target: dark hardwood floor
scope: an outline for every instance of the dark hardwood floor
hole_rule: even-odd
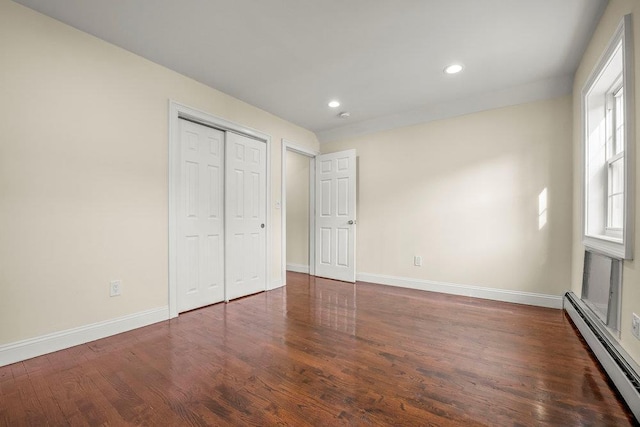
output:
[[[20,363],[0,368],[0,425],[294,425],[434,425],[540,426],[634,425],[633,416],[616,393],[562,311],[360,283],[353,285],[289,272],[288,287],[183,314],[179,318]]]

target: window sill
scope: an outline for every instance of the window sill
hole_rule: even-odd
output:
[[[583,243],[586,248],[617,259],[632,259],[630,250],[624,243],[623,239],[604,235],[598,235],[594,236],[584,236]]]
[[[604,240],[608,242],[611,242],[623,245],[623,240],[621,237],[617,237],[604,234],[606,235],[601,235],[587,236],[587,238],[597,239]]]

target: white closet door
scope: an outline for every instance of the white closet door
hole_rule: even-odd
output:
[[[225,213],[226,217],[226,283],[228,300],[266,290],[266,143],[231,132],[227,132]]]
[[[315,242],[315,275],[350,282],[355,282],[356,276],[355,264],[356,248],[356,150],[347,150],[339,152],[316,156],[315,196],[316,200]]]
[[[178,221],[177,266],[178,311],[182,312],[215,303],[224,300],[224,257],[223,186],[224,132],[180,119],[180,180],[178,194]]]

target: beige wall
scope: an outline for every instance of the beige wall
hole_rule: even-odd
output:
[[[319,147],[314,134],[272,115],[123,50],[7,0],[0,1],[0,223],[0,345],[163,306],[168,304],[168,207],[168,99],[173,100],[269,134],[272,138],[271,169],[272,223],[271,280],[277,282],[281,277],[281,211],[274,206],[281,197],[281,142],[282,137],[315,150]],[[111,279],[123,279],[123,296],[110,299],[107,286]]]
[[[357,272],[555,295],[560,295],[569,288],[571,252],[571,98],[567,97],[493,110],[450,119],[383,132],[320,146],[323,153],[355,148],[358,156],[358,203]],[[548,196],[547,223],[539,230],[539,196],[546,188]],[[423,267],[413,266],[413,255],[423,256]]]
[[[589,75],[596,65],[598,60],[606,48],[617,27],[625,14],[632,13],[636,94],[640,85],[640,2],[636,0],[611,0],[582,59],[574,80],[573,101],[574,116],[573,137],[573,158],[574,170],[573,179],[574,187],[573,196],[574,204],[573,227],[572,290],[580,296],[584,253],[584,247],[582,243],[581,218],[582,177],[581,124],[581,92]],[[640,229],[640,184],[638,180],[640,173],[640,107],[637,102],[638,97],[636,96],[635,108],[636,142],[636,194],[635,231],[634,261],[624,261],[622,299],[622,320],[620,344],[640,364],[640,342],[631,335],[631,321],[633,312],[640,314],[640,243],[639,233]]]
[[[286,230],[287,234],[286,241],[286,260],[287,264],[309,265],[309,182],[310,162],[309,157],[294,152],[288,151],[286,168],[287,175],[286,180],[287,192],[286,199],[287,203],[286,210]]]

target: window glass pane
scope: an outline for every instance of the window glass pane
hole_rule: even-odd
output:
[[[609,164],[609,175],[608,214],[608,227],[611,228],[623,229],[624,203],[624,156],[622,156]]]
[[[623,229],[624,207],[624,194],[617,194],[610,197],[610,208],[611,206],[610,215],[610,227],[614,228]]]
[[[606,93],[605,100],[606,107],[605,108],[605,120],[606,154],[606,159],[612,158],[615,154],[616,149],[615,146],[615,138],[616,134],[615,129],[615,99],[611,93]]]
[[[620,158],[610,163],[610,172],[609,176],[610,184],[610,190],[611,194],[623,193],[624,189],[624,157],[620,157]]]
[[[623,92],[622,88],[616,93],[615,100],[615,131],[616,135],[615,138],[616,142],[614,145],[614,155],[619,153],[623,151],[624,147],[624,111]]]

